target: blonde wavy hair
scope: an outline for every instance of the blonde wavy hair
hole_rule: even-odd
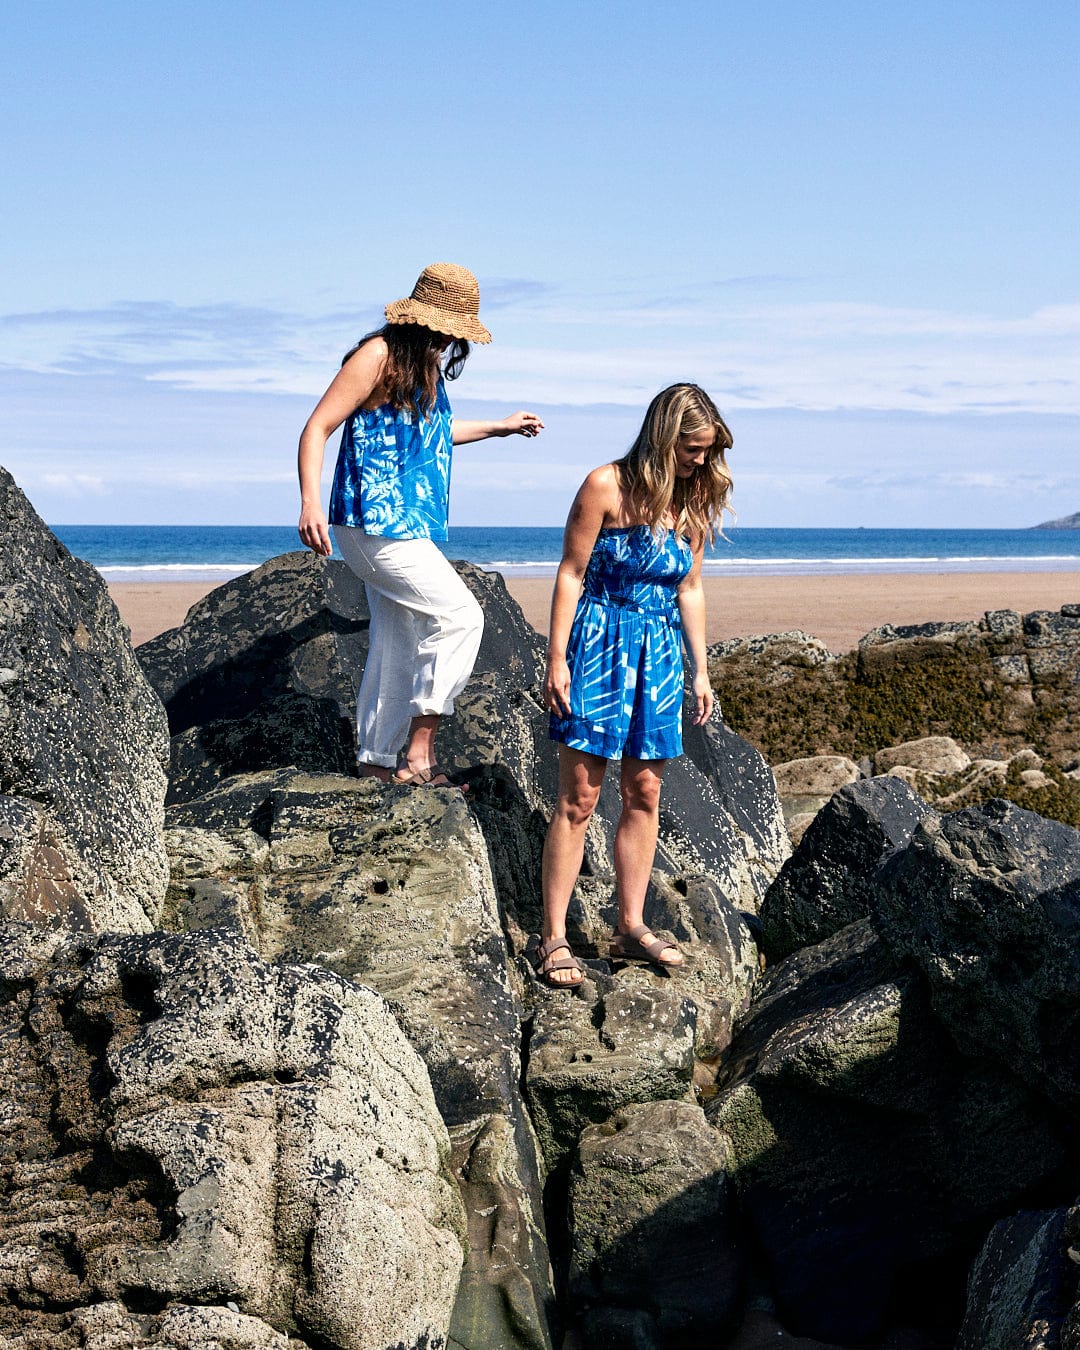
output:
[[[687,535],[695,546],[703,540],[711,544],[721,529],[722,515],[727,506],[733,483],[724,455],[733,444],[733,435],[709,395],[696,384],[676,384],[661,391],[650,403],[639,434],[625,456],[616,462],[621,486],[628,496],[632,509],[655,533],[667,527],[673,514],[675,532]],[[688,479],[676,476],[676,446],[680,435],[688,436],[712,428],[716,436],[702,466]]]

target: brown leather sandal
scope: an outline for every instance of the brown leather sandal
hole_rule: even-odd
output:
[[[614,929],[609,945],[609,955],[622,960],[646,962],[663,969],[674,969],[683,966],[685,958],[674,942],[656,936],[646,924],[639,924],[624,934]],[[677,953],[678,959],[662,959],[662,955],[667,949]]]
[[[536,953],[535,967],[538,978],[550,988],[564,990],[577,988],[585,980],[585,972],[566,940],[561,938],[552,938],[548,942],[539,944]],[[577,979],[557,980],[552,978],[553,972],[572,969],[577,972]],[[556,952],[564,949],[569,953],[569,957],[558,960],[551,959]]]
[[[445,769],[436,763],[426,768],[410,770],[401,764],[388,779],[391,783],[413,787],[449,787],[464,791],[466,788],[452,782]]]

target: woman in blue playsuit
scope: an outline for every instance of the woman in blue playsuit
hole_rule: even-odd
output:
[[[558,799],[544,846],[542,883],[544,916],[536,970],[547,984],[564,989],[579,985],[585,976],[566,939],[566,913],[583,858],[585,828],[596,804],[609,758],[619,757],[622,807],[614,844],[619,920],[610,942],[610,955],[673,969],[685,960],[675,944],[655,936],[643,922],[643,907],[656,849],[661,778],[666,761],[682,753],[683,644],[691,660],[694,724],[706,722],[714,705],[706,668],[702,554],[715,534],[733,484],[724,459],[733,437],[713,402],[697,385],[679,384],[664,390],[651,402],[637,439],[624,458],[591,471],[571,506],[552,603],[545,692],[552,738],[560,743]]]
[[[459,375],[473,342],[490,343],[491,335],[479,319],[479,288],[471,271],[443,262],[424,269],[410,296],[385,307],[386,325],[353,348],[308,421],[301,436],[298,460],[302,502],[299,532],[304,543],[322,556],[331,554],[329,524],[346,564],[364,581],[370,612],[369,649],[357,702],[358,758],[362,774],[416,786],[450,783],[435,761],[434,742],[440,717],[449,713],[472,671],[483,630],[483,611],[435,543],[446,540],[452,445],[517,434],[532,438],[544,427],[537,415],[521,410],[497,422],[454,420],[443,380]],[[320,480],[327,438],[344,422],[328,517],[322,512]]]

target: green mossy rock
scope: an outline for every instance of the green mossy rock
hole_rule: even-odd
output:
[[[812,638],[794,647],[786,635],[717,644],[709,649],[709,674],[728,721],[774,764],[827,753],[863,760],[886,748],[932,736],[954,737],[975,758],[1006,759],[1016,751],[1032,746],[1046,761],[1053,782],[1040,788],[1013,779],[997,792],[1027,808],[1080,827],[1080,785],[1061,774],[1075,762],[1080,744],[1080,606],[1066,604],[1060,612],[1037,612],[1024,616],[1011,611],[989,611],[980,623],[934,624],[879,629],[863,638],[857,651],[811,661]],[[934,799],[957,789],[959,783],[925,786]]]

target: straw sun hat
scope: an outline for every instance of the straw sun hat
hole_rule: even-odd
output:
[[[449,336],[482,344],[492,342],[490,332],[479,320],[479,287],[475,276],[464,267],[448,263],[436,263],[425,268],[416,282],[410,297],[393,302],[385,307],[386,318],[390,324],[415,323]]]

